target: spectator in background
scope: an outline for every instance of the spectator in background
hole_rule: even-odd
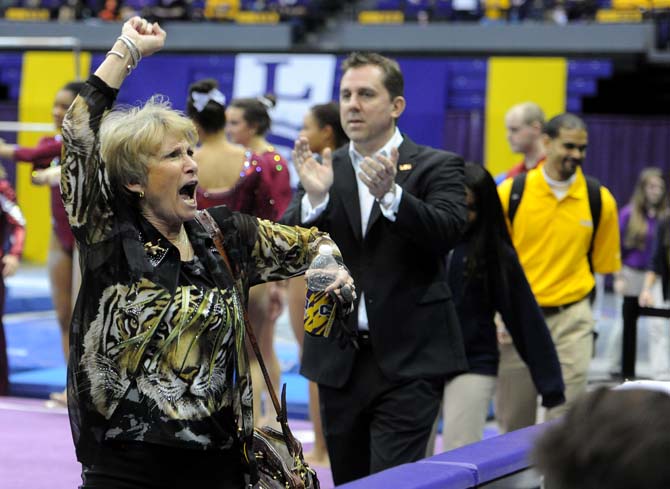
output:
[[[0,264],[1,269],[0,278],[0,396],[8,395],[9,389],[9,368],[3,320],[5,300],[5,284],[4,279],[15,274],[18,269],[20,259],[23,249],[25,238],[25,221],[21,211],[16,202],[16,193],[7,179],[4,170],[0,166],[0,242],[8,244],[8,248],[0,248]]]
[[[614,290],[617,295],[617,308],[624,318],[637,310],[638,298],[642,292],[646,270],[651,260],[658,223],[668,210],[668,198],[662,169],[651,167],[643,170],[640,174],[629,204],[622,208],[619,215],[619,222],[621,233],[622,257],[622,271],[615,275]],[[670,343],[667,328],[667,320],[663,319],[640,317],[637,324],[646,324],[649,335],[649,354],[653,378],[670,380]],[[619,374],[621,370],[622,352],[622,322],[621,317],[614,323],[614,329],[608,345],[607,356],[611,359],[610,372]],[[655,303],[663,302],[660,284],[652,289]]]
[[[234,99],[225,110],[226,123],[225,132],[230,141],[248,149],[256,155],[257,163],[252,159],[251,166],[254,171],[266,173],[262,178],[264,183],[262,188],[255,191],[266,193],[259,198],[265,198],[269,208],[265,210],[276,220],[282,216],[291,199],[290,176],[287,162],[265,138],[272,124],[269,112],[275,105],[275,98],[271,94],[262,97]],[[268,283],[262,285],[252,293],[257,302],[256,311],[260,318],[252,323],[256,337],[273,385],[279,386],[281,373],[279,362],[273,344],[276,320],[281,313],[284,305],[285,283]],[[254,398],[254,415],[258,424],[272,421],[274,417],[269,397],[263,404],[262,390],[266,388],[257,360],[251,358],[251,369],[253,384],[258,389]]]
[[[523,160],[504,173],[504,179],[512,178],[521,173],[527,172],[536,167],[545,160],[545,152],[542,141],[543,128],[545,120],[544,114],[540,106],[533,102],[525,102],[512,106],[505,115],[505,125],[509,144],[512,151],[523,155]]]
[[[42,137],[35,148],[22,147],[5,143],[0,140],[0,157],[17,162],[27,162],[33,164],[32,180],[35,185],[49,185],[51,193],[51,205],[52,225],[48,257],[48,266],[51,295],[61,334],[62,347],[66,361],[69,357],[69,331],[73,305],[79,287],[80,279],[77,255],[73,236],[61,198],[60,185],[62,138],[60,134],[65,114],[84,84],[83,82],[70,82],[56,93],[52,110],[52,116],[57,134],[54,136]],[[51,394],[51,400],[65,406],[65,392]]]
[[[142,10],[142,13],[149,19],[162,22],[171,21],[186,21],[191,20],[191,2],[186,0],[156,0],[158,1],[154,4],[149,5]]]
[[[318,383],[323,425],[335,484],[341,484],[404,463],[423,459],[447,376],[467,369],[462,338],[446,277],[444,258],[458,240],[465,221],[463,160],[455,154],[418,145],[400,131],[396,123],[405,109],[404,80],[398,62],[375,53],[353,53],[344,61],[339,91],[340,119],[351,143],[333,152],[324,150],[322,165],[316,161],[305,137],[296,141],[293,158],[302,185],[282,220],[291,224],[308,223],[327,231],[340,248],[361,293],[355,311],[346,322],[349,330],[357,332],[358,349],[348,344],[343,350],[334,334],[327,338],[305,335],[301,371],[307,378]]]
[[[659,220],[655,238],[652,256],[644,280],[641,293],[638,300],[641,306],[655,306],[659,301],[654,297],[653,288],[658,278],[661,279],[663,301],[667,307],[670,294],[670,213],[666,210],[663,214],[659,216]],[[667,320],[664,325],[667,329]]]
[[[566,404],[547,411],[547,418],[552,419],[562,415],[586,389],[588,369],[593,350],[593,332],[594,324],[591,297],[595,284],[594,273],[614,273],[620,269],[619,229],[616,202],[608,189],[601,185],[588,184],[582,169],[588,144],[587,128],[583,120],[573,114],[565,113],[551,119],[544,127],[543,143],[547,155],[545,164],[513,179],[508,179],[499,186],[500,199],[508,219],[512,240],[536,299],[542,310],[559,355],[565,387]],[[501,345],[501,366],[498,384],[496,414],[503,432],[535,424],[537,394],[528,374],[512,345]],[[593,192],[600,205],[597,229],[588,192]],[[514,181],[525,180],[523,191],[512,191]],[[509,220],[509,208],[517,205],[514,218]],[[502,356],[507,356],[504,370]]]
[[[537,440],[531,456],[532,463],[543,476],[545,489],[667,489],[670,485],[670,466],[667,461],[667,456],[670,451],[670,396],[665,392],[638,388],[611,390],[602,387],[578,399],[563,419],[547,429]]]
[[[449,450],[481,440],[490,404],[494,396],[499,357],[494,316],[498,310],[509,329],[515,345],[531,372],[534,384],[542,396],[542,405],[551,409],[565,401],[560,363],[549,331],[519,262],[509,235],[493,178],[481,165],[466,162],[465,169],[466,203],[468,211],[468,222],[463,239],[448,257],[448,281],[456,307],[465,345],[465,350],[469,368],[467,372],[454,377],[447,382],[443,400],[443,450]],[[432,455],[432,444],[429,449]]]
[[[248,148],[230,142],[225,135],[226,117],[226,99],[218,87],[218,82],[213,79],[203,79],[190,84],[187,105],[187,115],[193,120],[198,131],[200,145],[194,153],[194,158],[198,163],[199,168],[198,205],[202,208],[225,204],[232,210],[250,214],[263,219],[278,220],[283,210],[276,205],[276,201],[282,198],[275,193],[281,190],[273,187],[272,173],[275,165],[266,160],[262,160]]]
[[[305,115],[299,137],[307,139],[310,149],[320,160],[324,151],[337,149],[348,142],[348,138],[341,125],[338,106],[335,102],[313,106]],[[314,425],[315,441],[313,451],[305,455],[307,461],[311,464],[322,466],[329,465],[328,455],[322,427],[319,406],[318,389],[316,383],[309,381],[309,415]],[[297,277],[289,280],[288,291],[288,305],[291,324],[300,347],[301,357],[304,337],[304,321],[306,286],[304,277]]]

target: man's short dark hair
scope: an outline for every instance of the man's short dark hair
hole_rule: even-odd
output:
[[[665,489],[670,488],[670,465],[667,459],[670,452],[670,397],[666,392],[644,389],[611,390],[606,388],[600,388],[579,399],[572,407],[564,418],[538,438],[531,458],[539,471],[546,476],[547,487],[566,489]]]
[[[563,113],[552,118],[544,125],[543,132],[553,139],[559,136],[560,129],[582,129],[586,131],[587,127],[584,121],[579,117],[571,113]]]
[[[349,69],[370,65],[377,66],[382,70],[383,76],[382,82],[389,93],[392,100],[397,97],[404,95],[404,79],[399,64],[394,60],[373,52],[352,52],[342,63],[341,67],[343,75]]]

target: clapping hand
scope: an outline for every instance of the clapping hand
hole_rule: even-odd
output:
[[[381,199],[385,194],[391,190],[394,184],[397,171],[397,165],[399,154],[397,148],[392,148],[390,157],[378,155],[373,158],[366,156],[360,166],[359,176],[362,182],[368,187],[371,194],[377,199]]]
[[[314,207],[321,203],[326,197],[333,183],[332,154],[330,148],[326,148],[323,152],[321,164],[317,161],[309,147],[308,141],[304,136],[295,141],[294,149],[292,152],[293,164],[299,176],[302,185],[306,192],[312,206]]]

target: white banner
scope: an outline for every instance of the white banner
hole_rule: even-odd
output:
[[[278,99],[276,105],[270,113],[272,120],[271,134],[291,141],[295,139],[302,126],[303,117],[313,105],[332,101],[336,62],[336,57],[332,55],[241,54],[236,56],[233,92],[233,98],[261,96],[270,93]]]

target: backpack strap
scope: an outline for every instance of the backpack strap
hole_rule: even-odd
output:
[[[516,176],[513,180],[509,198],[508,209],[508,217],[511,223],[513,223],[514,217],[519,206],[524,190],[526,178],[526,174],[525,172]]]
[[[594,272],[592,258],[594,243],[597,230],[599,225],[602,208],[602,202],[600,189],[601,185],[599,181],[595,178],[585,175],[587,186],[589,204],[592,218],[593,228],[588,254],[589,265],[592,273]]]

